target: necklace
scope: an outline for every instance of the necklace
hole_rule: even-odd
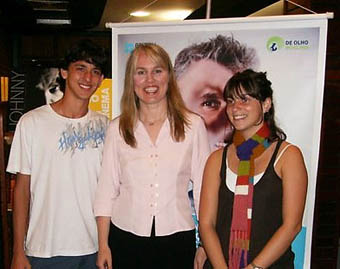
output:
[[[145,124],[149,126],[154,126],[156,123],[160,123],[164,122],[164,121],[167,117],[167,113],[163,114],[160,118],[152,120],[144,119],[142,120],[140,116],[140,120]]]

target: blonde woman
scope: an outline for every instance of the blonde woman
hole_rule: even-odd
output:
[[[121,102],[121,115],[112,121],[108,129],[103,158],[102,169],[96,196],[95,207],[99,239],[99,250],[97,264],[98,268],[194,268],[195,248],[195,233],[188,193],[188,183],[192,180],[196,209],[199,202],[202,175],[205,162],[210,150],[206,130],[202,119],[186,109],[180,95],[169,56],[159,45],[149,44],[138,44],[128,59],[125,76],[124,91]],[[199,247],[196,257],[195,268],[202,268],[203,249]]]

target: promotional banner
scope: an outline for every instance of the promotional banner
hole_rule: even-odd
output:
[[[104,79],[101,84],[95,92],[91,97],[89,105],[89,108],[94,111],[96,111],[106,116],[110,119],[112,119],[112,79]]]
[[[212,149],[222,146],[225,138],[229,135],[230,128],[224,113],[225,103],[222,97],[225,84],[234,72],[248,68],[267,73],[267,77],[272,83],[277,124],[287,133],[287,140],[296,145],[302,150],[307,168],[309,181],[307,198],[302,230],[293,243],[293,250],[295,254],[295,268],[310,268],[311,243],[316,180],[320,138],[321,119],[323,96],[327,25],[327,15],[306,15],[200,20],[165,23],[139,23],[107,24],[112,30],[113,79],[113,116],[119,115],[119,103],[123,90],[125,67],[129,54],[138,43],[149,42],[159,44],[169,53],[175,66],[176,75],[183,98],[189,108],[202,116],[206,124]],[[225,62],[229,62],[227,69]]]

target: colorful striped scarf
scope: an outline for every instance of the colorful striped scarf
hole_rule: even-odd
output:
[[[237,269],[244,268],[248,265],[248,260],[250,240],[252,209],[254,185],[254,160],[261,155],[270,144],[268,140],[270,133],[268,126],[264,123],[262,127],[252,137],[245,141],[239,131],[236,131],[233,137],[233,143],[236,148],[239,160],[238,173],[234,197],[232,220],[229,245],[229,269]]]

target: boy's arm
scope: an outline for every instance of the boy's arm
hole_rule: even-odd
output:
[[[25,254],[25,249],[24,244],[28,226],[29,209],[30,199],[30,175],[26,175],[17,173],[16,182],[14,189],[14,195],[13,218],[13,253],[12,268],[30,268],[28,260]]]

